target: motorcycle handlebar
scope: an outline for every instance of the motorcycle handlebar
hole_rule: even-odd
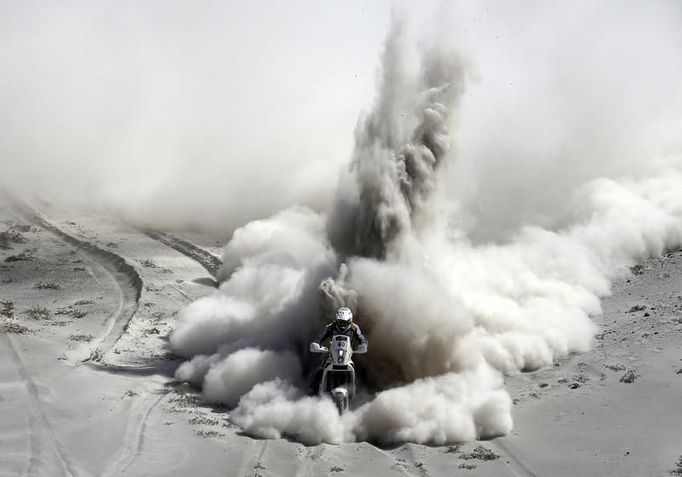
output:
[[[315,353],[324,353],[329,352],[328,347],[322,346],[316,343],[311,343],[310,348],[310,352]],[[367,353],[367,345],[360,345],[357,349],[353,350],[353,354],[362,354]]]
[[[321,346],[317,343],[311,343],[310,348],[310,352],[315,353],[321,353],[328,352],[328,348],[323,346]]]

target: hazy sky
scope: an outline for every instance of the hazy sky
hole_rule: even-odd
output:
[[[88,180],[100,181],[102,168],[137,187],[142,183],[149,186],[168,175],[185,174],[196,166],[214,168],[226,163],[250,163],[249,175],[270,176],[267,171],[252,166],[255,162],[265,169],[297,157],[325,161],[323,154],[347,154],[359,107],[370,100],[376,62],[389,17],[388,3],[341,2],[319,3],[259,2],[244,4],[221,2],[66,2],[58,4],[26,2],[3,2],[0,19],[3,65],[0,85],[3,105],[3,159],[15,162],[14,173],[20,178],[52,181],[77,174]],[[193,166],[176,168],[189,162]],[[207,170],[197,171],[203,177]]]
[[[332,195],[338,170],[350,158],[357,115],[370,108],[376,85],[378,62],[394,4],[388,1],[259,2],[45,2],[5,1],[0,4],[0,181],[46,193],[60,190],[85,195],[139,219],[230,227],[296,202],[323,207]],[[452,179],[452,193],[491,221],[508,215],[505,206],[514,197],[516,209],[528,209],[527,220],[539,220],[527,187],[544,182],[560,170],[577,181],[595,174],[630,171],[652,147],[665,149],[679,130],[682,107],[682,5],[678,2],[435,2],[401,2],[396,9],[409,18],[411,41],[415,48],[432,41],[455,43],[471,57],[478,80],[467,90],[456,136],[458,157]],[[506,193],[486,194],[492,188]]]

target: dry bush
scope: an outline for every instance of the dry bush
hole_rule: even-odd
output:
[[[140,260],[139,262],[143,267],[150,268],[158,268],[158,264],[157,266],[151,259],[146,259],[144,260]]]
[[[18,232],[14,230],[9,230],[7,231],[0,232],[0,249],[9,250],[13,244],[27,243],[27,239]]]
[[[74,308],[72,304],[71,306],[60,308],[55,312],[55,315],[66,315],[70,316],[74,318],[81,318],[85,317],[88,313],[84,311]]]
[[[60,285],[56,283],[50,282],[44,282],[40,281],[34,285],[34,288],[39,289],[51,289],[53,290],[60,289]]]
[[[14,304],[12,301],[6,300],[1,300],[0,303],[0,315],[4,316],[8,318],[13,318],[14,316]]]
[[[634,373],[636,372],[632,370],[628,370],[625,374],[620,377],[619,381],[622,383],[633,383],[640,375]]]
[[[100,362],[104,356],[104,352],[99,348],[95,348],[95,349],[91,351],[90,355],[88,358],[89,361]]]
[[[485,447],[478,445],[474,449],[471,453],[464,453],[460,455],[460,459],[470,460],[474,459],[486,461],[495,460],[501,457],[491,450]]]
[[[644,266],[641,264],[637,264],[631,267],[630,266],[630,271],[631,271],[633,275],[640,275],[644,273]]]
[[[80,335],[71,335],[67,338],[72,341],[83,342],[87,342],[91,341],[94,337],[91,335],[78,334]]]
[[[4,333],[13,334],[26,334],[31,331],[28,327],[21,325],[17,323],[9,322],[11,323],[4,323],[0,325],[0,332]]]
[[[18,254],[12,255],[7,257],[4,261],[8,263],[12,262],[25,261],[31,261],[35,259],[35,257],[33,254],[33,250],[29,249],[26,249]]]
[[[35,306],[25,310],[25,314],[29,316],[29,318],[39,320],[46,320],[51,318],[51,313],[48,309],[44,307]]]

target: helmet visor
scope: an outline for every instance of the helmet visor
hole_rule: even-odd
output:
[[[340,331],[345,331],[350,327],[351,321],[349,320],[337,319],[335,322],[337,329],[342,330]]]

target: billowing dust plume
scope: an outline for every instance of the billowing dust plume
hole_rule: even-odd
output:
[[[436,47],[423,49],[417,68],[405,62],[404,27],[395,21],[384,47],[381,83],[372,111],[358,122],[351,168],[342,173],[333,209],[324,215],[301,207],[284,210],[268,219],[251,222],[237,230],[225,249],[220,291],[185,308],[171,342],[175,351],[189,359],[177,370],[177,378],[201,385],[206,399],[233,407],[231,418],[249,434],[271,438],[285,436],[307,443],[365,440],[382,443],[413,442],[438,444],[504,435],[512,430],[511,400],[503,386],[503,376],[550,365],[555,358],[590,349],[596,328],[588,316],[600,313],[599,297],[609,293],[611,281],[628,273],[628,266],[643,258],[682,244],[682,173],[672,166],[663,172],[638,179],[600,179],[588,181],[568,198],[572,219],[553,231],[529,225],[499,244],[473,244],[461,233],[442,188],[446,162],[456,155],[452,133],[471,73],[467,59],[454,51]],[[307,351],[310,340],[331,318],[336,307],[349,305],[369,341],[369,353],[356,359],[365,381],[354,410],[340,417],[329,398],[306,395],[306,374],[315,363]]]

